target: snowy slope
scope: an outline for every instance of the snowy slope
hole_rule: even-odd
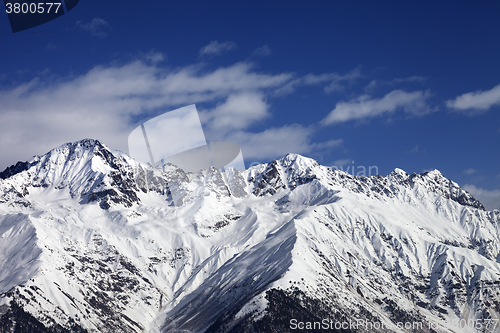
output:
[[[380,326],[367,328],[362,325],[350,330],[357,332],[407,332],[397,324],[413,323],[416,332],[500,332],[495,320],[500,318],[500,213],[485,211],[481,203],[438,171],[409,175],[397,168],[388,176],[357,177],[319,165],[316,161],[294,154],[241,172],[230,168],[223,175],[215,168],[188,175],[173,165],[164,170],[139,163],[122,153],[108,149],[98,141],[87,139],[59,147],[28,162],[20,163],[0,173],[0,332],[40,331],[49,332],[289,332],[291,318],[301,322],[320,322],[325,319],[341,323],[362,318]]]

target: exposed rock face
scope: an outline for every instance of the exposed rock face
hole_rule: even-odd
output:
[[[112,151],[95,139],[66,144],[28,162],[20,162],[0,173],[0,332],[286,332],[304,327],[302,331],[361,332],[428,332],[467,331],[459,321],[465,322],[470,332],[500,332],[496,319],[500,317],[500,211],[487,211],[474,197],[437,171],[410,175],[397,168],[387,176],[358,177],[320,165],[315,161],[295,154],[243,171],[228,169],[224,173],[212,168],[192,175],[172,165],[161,169],[138,163],[123,153]]]

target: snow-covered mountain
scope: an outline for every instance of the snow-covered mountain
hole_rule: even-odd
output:
[[[230,169],[221,174],[217,169],[204,170],[197,174],[186,173],[172,165],[163,170],[139,163],[122,153],[109,149],[95,139],[66,144],[28,162],[19,163],[0,173],[0,332],[287,332],[291,331],[372,332],[500,332],[500,211],[485,211],[481,203],[438,171],[409,175],[397,168],[387,176],[358,177],[320,165],[312,159],[290,154],[278,160],[242,171]]]

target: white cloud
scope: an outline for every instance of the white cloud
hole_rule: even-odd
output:
[[[427,80],[425,79],[427,78],[420,76],[415,75],[410,77],[404,78],[396,78],[390,81],[388,81],[388,84],[396,84],[410,82],[414,82],[423,83]]]
[[[213,109],[209,111],[204,111],[200,112],[200,116],[211,132],[213,131],[215,136],[222,137],[227,133],[233,130],[238,130],[247,128],[254,123],[269,117],[269,106],[265,100],[265,95],[261,92],[240,92],[242,93],[232,94],[222,103],[218,105]]]
[[[237,48],[237,46],[234,42],[230,41],[225,41],[227,42],[220,43],[217,41],[212,41],[212,42],[202,48],[199,52],[200,56],[209,55],[217,55],[230,50]]]
[[[285,95],[294,92],[297,87],[306,85],[310,85],[327,84],[324,88],[325,92],[329,93],[331,92],[344,90],[348,86],[352,86],[356,81],[356,80],[362,76],[361,73],[360,67],[357,67],[345,75],[341,75],[337,73],[328,73],[316,75],[317,74],[308,74],[304,76],[290,81],[282,87],[279,88],[274,92],[278,95]]]
[[[269,118],[270,112],[269,95],[293,79],[291,73],[261,74],[249,63],[237,63],[231,66],[208,70],[202,66],[196,65],[169,70],[159,64],[164,57],[161,53],[152,52],[146,55],[138,55],[140,59],[118,66],[97,66],[82,75],[65,78],[44,76],[13,87],[0,89],[0,170],[20,160],[28,160],[35,154],[42,154],[63,143],[88,138],[98,139],[112,148],[128,152],[127,137],[140,122],[167,111],[190,104],[197,104],[203,108],[200,114],[208,132],[207,137],[209,141],[227,141],[240,144],[245,158],[275,158],[290,152],[307,154],[331,148],[341,144],[337,139],[316,144],[312,140],[314,129],[298,125],[286,125],[267,129],[259,133],[248,132],[251,126]]]
[[[81,21],[77,21],[76,24],[77,27],[90,33],[91,35],[99,37],[103,37],[107,36],[108,32],[111,28],[110,24],[106,21],[102,19],[98,18],[94,18],[91,22],[87,23],[82,23]]]
[[[334,162],[333,162],[331,166],[334,167],[343,167],[347,165],[353,164],[354,162],[353,160],[348,158],[349,159],[343,159],[337,160]]]
[[[146,61],[156,65],[157,64],[162,62],[166,60],[166,56],[163,53],[155,51],[151,51],[145,54],[141,53],[140,54],[145,61],[146,59]]]
[[[314,133],[314,129],[310,127],[306,127],[296,124],[275,128],[270,128],[258,133],[253,133],[242,131],[234,132],[227,136],[225,140],[239,144],[242,149],[245,159],[248,161],[273,158],[277,156],[282,156],[288,153],[309,154],[321,150],[340,146],[343,143],[341,139],[328,141],[321,143],[312,143],[312,137]]]
[[[345,75],[334,75],[331,79],[331,83],[323,89],[328,93],[336,91],[342,91],[345,87],[346,85],[351,86],[355,83],[355,81],[361,77],[361,67],[357,67]]]
[[[489,109],[495,105],[500,105],[500,84],[490,90],[486,91],[479,91],[466,93],[457,97],[453,100],[447,100],[446,105],[450,108],[461,111],[469,111],[469,114],[477,114],[485,111]]]
[[[252,54],[258,56],[269,56],[273,53],[268,45],[263,45],[255,50]]]
[[[476,170],[472,168],[470,168],[463,171],[463,173],[467,175],[471,175],[477,172],[476,171]]]
[[[178,107],[195,103],[215,103],[226,100],[216,108],[210,118],[213,123],[226,124],[232,129],[245,127],[249,124],[267,115],[267,105],[263,99],[266,90],[281,86],[291,79],[291,74],[285,73],[274,75],[261,74],[253,70],[250,64],[240,63],[206,72],[196,66],[189,66],[172,71],[141,61],[134,61],[125,65],[108,67],[98,66],[80,76],[49,82],[37,78],[9,89],[0,90],[0,145],[0,170],[18,160],[26,160],[35,154],[41,154],[65,142],[74,141],[89,137],[99,139],[113,148],[127,151],[127,136],[140,120]],[[228,120],[231,106],[239,101],[248,101],[252,107],[241,106],[238,111],[242,120]]]
[[[466,184],[463,188],[470,193],[484,205],[487,210],[500,209],[500,190],[488,190],[476,187],[475,185]]]
[[[410,77],[404,78],[395,78],[391,80],[372,80],[364,89],[366,93],[374,92],[378,85],[379,86],[389,86],[400,85],[406,83],[425,83],[427,79],[424,77],[415,75]]]
[[[418,153],[420,149],[419,145],[418,144],[416,145],[407,152],[409,153]]]
[[[373,99],[369,96],[365,95],[347,102],[342,101],[336,104],[335,109],[330,112],[326,118],[322,120],[322,124],[327,125],[353,120],[373,117],[388,113],[392,113],[399,109],[403,109],[406,113],[414,115],[420,115],[432,112],[426,101],[430,94],[422,91],[416,91],[408,93],[401,90],[394,90],[380,99]]]
[[[380,83],[380,81],[373,79],[375,80],[370,81],[370,82],[364,89],[365,93],[369,93],[375,91],[375,89]]]

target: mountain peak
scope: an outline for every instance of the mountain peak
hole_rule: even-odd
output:
[[[410,185],[409,181],[410,177],[409,176],[404,170],[397,168],[396,168],[388,175],[388,179],[395,183],[399,185],[408,186]]]
[[[432,170],[426,171],[421,174],[428,176],[429,177],[444,177],[444,176],[441,171],[437,170],[439,169],[434,169]]]
[[[51,150],[46,154],[53,154],[57,152],[78,151],[92,151],[97,148],[98,149],[107,149],[107,147],[98,140],[94,139],[87,138],[73,142],[68,142],[61,145]]]
[[[434,170],[425,172],[420,174],[413,174],[410,179],[412,186],[421,186],[432,192],[440,195],[447,199],[450,199],[466,206],[470,206],[481,210],[485,210],[484,206],[468,192],[460,187],[457,183],[447,178],[438,170],[434,168]]]
[[[406,175],[406,176],[409,174],[405,173],[407,172],[399,168],[396,168],[390,173],[393,174]]]
[[[303,168],[308,168],[315,167],[320,165],[317,161],[311,158],[303,156],[299,154],[292,153],[288,153],[283,157],[279,160],[280,164],[287,167],[293,166]]]
[[[29,168],[30,164],[29,162],[23,162],[19,161],[14,165],[7,167],[4,171],[0,172],[0,179],[6,179],[26,170]]]

